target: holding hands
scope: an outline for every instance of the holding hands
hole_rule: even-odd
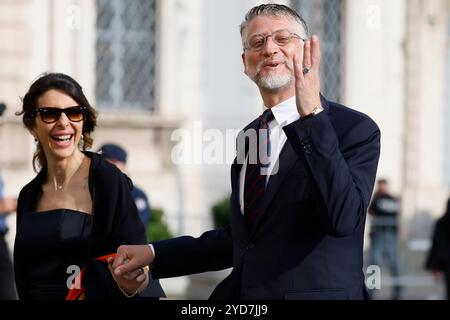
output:
[[[128,297],[131,297],[143,290],[148,285],[149,279],[148,275],[149,271],[148,265],[150,265],[154,259],[152,250],[150,249],[149,245],[123,245],[118,248],[115,259],[110,258],[108,261],[108,267],[114,279],[123,293]]]

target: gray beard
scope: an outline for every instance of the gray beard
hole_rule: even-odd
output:
[[[270,73],[268,76],[262,77],[257,77],[254,80],[258,87],[269,90],[274,90],[282,88],[286,86],[292,82],[293,80],[293,76],[289,74],[285,75],[278,75]]]

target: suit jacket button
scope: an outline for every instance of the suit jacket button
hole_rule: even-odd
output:
[[[246,249],[249,250],[254,248],[254,244],[252,243],[251,243],[247,245]]]

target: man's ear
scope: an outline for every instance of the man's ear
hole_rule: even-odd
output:
[[[247,71],[247,67],[246,58],[245,52],[243,52],[242,55],[241,55],[244,67],[244,72],[247,76],[248,75]]]

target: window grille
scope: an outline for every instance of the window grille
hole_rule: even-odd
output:
[[[341,96],[342,52],[342,16],[343,0],[292,0],[292,6],[305,20],[308,26],[310,33],[309,37],[313,34],[317,34],[321,42],[321,90],[325,97],[334,101],[340,101]]]
[[[134,0],[130,1],[120,0],[96,0],[97,8],[97,19],[96,28],[97,32],[96,45],[96,92],[97,106],[101,109],[154,111],[155,85],[155,69],[156,61],[155,57],[156,33],[155,29],[156,9],[156,0]]]

